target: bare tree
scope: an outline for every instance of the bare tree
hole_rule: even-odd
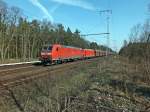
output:
[[[139,41],[138,40],[140,34],[141,28],[141,24],[139,24],[135,25],[131,30],[131,34],[130,32],[129,39],[130,43],[134,43]]]
[[[7,11],[7,6],[4,2],[0,1],[0,53],[1,61],[5,60],[4,59],[4,54],[5,46],[5,42],[6,32],[5,34],[7,27],[6,22],[7,24],[6,20],[7,22],[7,15],[8,9]]]
[[[140,42],[142,42],[146,43],[148,38],[149,38],[150,28],[150,20],[147,20],[144,24],[141,29],[141,32],[139,38]]]
[[[9,60],[9,52],[10,54],[9,49],[14,49],[12,48],[16,47],[15,51],[15,55],[17,55],[14,57],[18,58],[18,51],[17,46],[18,48],[17,42],[18,44],[17,39],[18,41],[17,35],[17,31],[16,24],[17,24],[20,13],[20,9],[16,7],[11,7],[8,14],[9,20],[8,18],[8,23],[9,27],[7,31],[8,36],[7,37],[8,42],[4,43],[6,44],[6,46],[4,54],[5,59],[7,54]],[[14,40],[15,42],[14,43],[16,44],[13,44],[13,42]]]

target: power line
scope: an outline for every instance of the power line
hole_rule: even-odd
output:
[[[83,34],[80,36],[86,36],[99,35],[107,35],[109,33],[96,33],[94,34]]]
[[[85,36],[98,35],[106,35],[108,36],[103,38],[107,38],[107,56],[109,52],[109,47],[110,41],[109,43],[110,39],[110,14],[112,14],[112,10],[101,10],[97,12],[101,13],[99,14],[106,13],[108,14],[106,16],[108,17],[106,18],[107,26],[106,33],[102,33],[88,34],[83,34],[80,36]]]

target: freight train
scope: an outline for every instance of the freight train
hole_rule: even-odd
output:
[[[75,47],[67,46],[58,44],[54,44],[52,45],[48,45],[44,46],[42,50],[41,51],[40,56],[40,60],[42,64],[44,64],[61,63],[70,61],[79,60],[91,58],[103,56],[106,56],[108,52],[99,50],[88,49],[84,49]]]

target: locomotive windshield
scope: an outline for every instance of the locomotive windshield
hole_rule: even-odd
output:
[[[48,51],[46,50],[51,51],[52,50],[52,46],[44,46],[43,49],[43,51]]]
[[[51,51],[52,50],[52,46],[49,46],[47,50]]]

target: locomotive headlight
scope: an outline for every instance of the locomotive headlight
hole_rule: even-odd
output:
[[[50,58],[51,57],[51,53],[49,52],[41,52],[41,57],[44,58]]]
[[[46,53],[42,52],[41,51],[41,55],[46,55]]]
[[[47,55],[51,55],[51,53],[47,53]]]

